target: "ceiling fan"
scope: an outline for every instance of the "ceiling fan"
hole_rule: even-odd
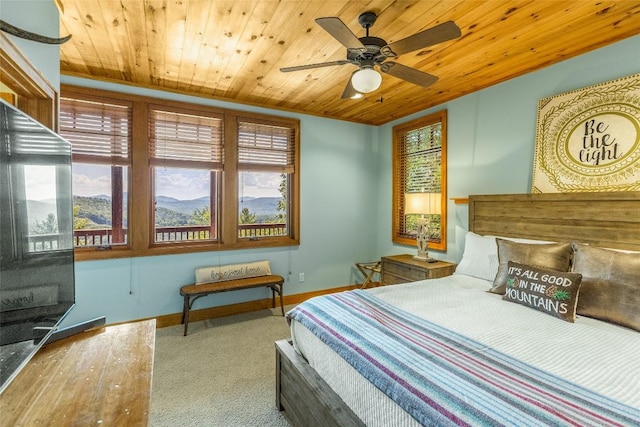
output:
[[[366,31],[366,36],[357,38],[339,17],[327,17],[315,19],[316,23],[348,49],[346,59],[334,61],[281,68],[280,72],[289,72],[331,66],[350,64],[357,65],[359,69],[353,73],[346,86],[341,98],[355,98],[378,89],[383,78],[375,69],[376,65],[382,72],[423,87],[427,87],[436,82],[439,78],[432,75],[387,59],[424,48],[459,37],[461,32],[458,26],[452,21],[448,21],[400,40],[389,44],[381,38],[369,36],[369,30],[377,20],[376,12],[367,11],[358,16],[358,22]]]

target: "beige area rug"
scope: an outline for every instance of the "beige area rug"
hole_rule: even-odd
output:
[[[188,336],[184,338],[182,325],[158,329],[156,335],[155,359],[150,418],[150,426],[222,426],[226,427],[279,426],[287,427],[292,425],[284,414],[278,411],[275,405],[275,351],[274,342],[290,336],[288,325],[278,309],[267,310],[190,323]]]

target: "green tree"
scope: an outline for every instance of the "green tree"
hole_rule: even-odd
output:
[[[281,180],[279,186],[279,192],[281,195],[281,197],[276,208],[277,213],[269,217],[263,221],[264,223],[275,224],[282,224],[287,222],[287,208],[288,202],[287,198],[288,192],[287,184],[288,182],[288,178],[287,174],[283,173],[281,175]]]
[[[276,222],[286,222],[287,202],[287,174],[283,173],[281,176],[281,181],[279,187],[279,191],[281,195],[281,199],[278,204],[277,209],[278,213],[276,216]]]
[[[248,208],[243,208],[239,217],[239,223],[242,224],[252,224],[256,223],[256,216],[255,214],[250,212]]]
[[[86,218],[79,217],[78,215],[80,211],[80,206],[74,204],[73,209],[73,229],[76,230],[84,229],[88,227],[89,220]]]
[[[168,227],[183,226],[188,225],[191,218],[189,214],[185,214],[171,210],[166,208],[158,207],[155,213],[155,227]]]
[[[210,208],[211,207],[207,206],[201,209],[196,208],[193,213],[191,219],[191,223],[194,225],[211,225],[211,213]]]
[[[35,223],[35,234],[53,234],[58,233],[58,226],[56,217],[53,213],[49,213],[46,219],[41,222],[37,221]]]

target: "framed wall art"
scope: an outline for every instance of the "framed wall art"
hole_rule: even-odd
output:
[[[608,82],[539,100],[532,186],[532,193],[606,191],[640,191],[640,73]]]

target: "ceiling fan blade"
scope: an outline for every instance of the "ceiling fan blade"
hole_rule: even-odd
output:
[[[314,21],[349,50],[366,51],[367,49],[362,43],[344,23],[339,17],[325,17],[323,18],[318,18]]]
[[[341,97],[341,99],[347,99],[352,98],[359,94],[361,94],[353,88],[351,81],[352,76],[350,76]]]
[[[394,62],[386,62],[380,65],[381,71],[388,74],[420,86],[427,87],[438,81],[438,77],[432,75]]]
[[[399,55],[428,47],[436,44],[456,38],[461,36],[461,32],[458,26],[452,21],[448,21],[400,40],[387,45],[381,48],[381,53],[388,57],[395,57]]]
[[[340,60],[334,61],[321,63],[309,64],[305,65],[295,66],[280,68],[280,72],[288,72],[304,70],[325,67],[330,66],[334,66],[347,64],[351,63],[347,60]]]

